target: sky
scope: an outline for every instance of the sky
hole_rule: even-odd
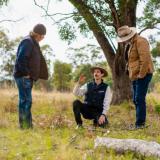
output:
[[[85,38],[80,35],[78,39],[70,45],[68,45],[68,43],[61,40],[58,34],[58,30],[56,25],[53,25],[53,21],[49,18],[44,17],[44,11],[35,5],[33,0],[10,0],[10,1],[7,7],[3,7],[1,10],[0,20],[6,19],[15,20],[22,18],[24,18],[23,19],[17,22],[4,22],[0,24],[1,27],[7,29],[9,37],[13,38],[13,39],[18,37],[20,36],[24,37],[25,36],[31,31],[35,24],[40,23],[44,24],[45,25],[47,29],[47,33],[43,41],[40,42],[40,45],[47,44],[49,44],[53,50],[53,54],[55,55],[54,59],[58,59],[65,62],[70,62],[65,53],[66,50],[70,47],[80,47],[85,45],[88,43],[96,43],[95,40],[91,39],[89,40]],[[70,12],[74,9],[73,8],[71,4],[65,0],[63,3],[58,2],[53,5],[52,6],[51,10],[54,11],[51,13],[66,13]],[[44,0],[38,0],[40,1],[38,2],[42,1]]]
[[[1,9],[0,20],[6,19],[15,20],[22,18],[24,18],[20,21],[16,22],[4,22],[0,24],[1,27],[7,29],[9,37],[13,38],[13,39],[18,37],[21,36],[25,36],[31,31],[35,24],[39,23],[43,23],[46,27],[47,29],[47,33],[44,40],[40,43],[40,45],[47,44],[49,44],[53,50],[53,54],[55,55],[54,59],[58,59],[65,62],[70,62],[65,53],[66,49],[70,47],[78,48],[78,47],[86,45],[87,43],[96,44],[98,45],[94,38],[92,39],[87,39],[79,35],[77,40],[69,46],[67,43],[61,40],[58,34],[58,30],[56,25],[53,25],[53,21],[49,18],[43,16],[44,14],[43,10],[36,6],[35,5],[33,0],[10,0],[10,1],[7,7],[4,7]],[[67,0],[63,0],[63,2],[59,2],[55,0],[54,1],[53,5],[52,3],[52,8],[50,8],[51,13],[68,13],[72,12],[73,8],[73,7]],[[152,32],[149,30],[145,32],[141,35],[147,38],[151,33],[154,34],[154,30]],[[137,15],[141,15],[144,5],[140,5],[142,6],[138,6],[138,10]],[[36,1],[41,3],[45,1],[46,0],[38,0]]]

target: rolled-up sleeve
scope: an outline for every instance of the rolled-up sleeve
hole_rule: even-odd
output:
[[[111,101],[112,99],[112,93],[110,87],[108,86],[106,91],[105,96],[103,103],[103,110],[102,114],[107,114],[105,113],[109,110]]]

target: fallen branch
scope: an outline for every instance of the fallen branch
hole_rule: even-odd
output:
[[[159,157],[160,159],[160,144],[159,144],[155,142],[148,142],[143,140],[133,139],[123,139],[107,138],[97,137],[95,140],[95,148],[99,146],[106,146],[108,148],[113,149],[118,152],[130,151],[142,154],[144,156],[152,156]]]

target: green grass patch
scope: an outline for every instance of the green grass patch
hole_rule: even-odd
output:
[[[3,101],[1,102],[0,113],[0,160],[157,160],[153,157],[144,157],[138,154],[135,154],[131,152],[121,153],[116,153],[115,151],[107,149],[104,147],[99,147],[96,149],[94,149],[94,139],[98,136],[117,138],[130,138],[141,139],[151,141],[156,141],[160,143],[160,129],[159,124],[160,124],[159,109],[159,105],[157,105],[159,100],[155,98],[155,96],[148,97],[147,102],[152,105],[153,111],[148,108],[147,119],[147,123],[149,126],[148,128],[141,130],[131,131],[126,128],[131,124],[134,124],[135,118],[135,109],[132,103],[125,102],[119,106],[111,106],[108,116],[109,121],[110,125],[104,132],[104,129],[98,128],[96,130],[92,130],[88,129],[92,126],[92,121],[84,120],[84,124],[85,128],[80,130],[75,129],[76,125],[74,121],[72,110],[72,102],[74,98],[71,94],[66,95],[60,94],[51,93],[44,96],[44,94],[35,92],[33,95],[33,104],[32,108],[34,129],[25,130],[20,130],[18,127],[18,114],[16,108],[16,103],[18,99],[15,99],[13,104],[11,98],[13,95],[3,91]],[[16,91],[12,92],[15,96]]]

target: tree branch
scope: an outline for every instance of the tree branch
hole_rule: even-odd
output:
[[[48,0],[47,4],[47,8],[45,8],[37,3],[36,0],[34,0],[35,5],[42,9],[45,13],[46,14],[42,16],[46,16],[50,18],[52,18],[50,19],[54,22],[53,25],[58,24],[59,26],[61,21],[62,22],[64,20],[71,18],[77,14],[79,12],[75,13],[77,12],[69,13],[59,13],[49,14],[48,11],[50,0]],[[64,17],[58,20],[58,21],[53,18],[53,16],[57,16],[58,15],[67,16],[65,17]]]
[[[92,14],[89,10],[88,6],[85,4],[83,0],[69,0],[75,7],[86,21],[88,25],[88,26],[93,33],[102,49],[110,67],[113,69],[113,64],[115,56],[115,52],[112,47],[105,35],[103,31],[96,20]]]
[[[54,22],[55,23],[56,23],[55,19],[51,16],[48,14],[48,9],[46,9],[42,6],[37,3],[36,0],[34,0],[34,4],[40,8],[45,12],[46,16],[50,17]],[[48,3],[48,5],[49,5],[49,4]],[[47,6],[47,8],[48,8],[48,7]]]
[[[50,1],[51,0],[48,0],[47,5],[47,10],[48,12]]]
[[[114,0],[105,0],[106,4],[107,2],[110,8],[112,13],[113,19],[115,26],[116,31],[120,26],[120,22],[118,14],[114,3]]]
[[[53,16],[60,15],[64,16],[73,15],[77,14],[79,12],[74,12],[72,13],[59,13],[49,14],[49,13],[45,16]]]
[[[23,19],[25,18],[19,18],[21,19],[14,20],[8,19],[0,20],[0,23],[7,22],[17,22],[22,20]]]
[[[115,27],[114,23],[110,22],[107,22],[108,19],[101,14],[101,13],[97,11],[93,8],[89,6],[88,7],[92,12],[93,14],[100,18],[103,23],[107,24],[107,26],[111,26]]]
[[[58,24],[62,23],[61,22],[71,18],[75,16],[76,15],[70,15],[72,16],[64,17],[60,19],[54,23],[53,24],[53,25]]]
[[[140,35],[140,34],[148,29],[156,29],[160,30],[160,28],[156,27],[155,25],[159,24],[160,22],[160,21],[158,21],[154,23],[150,26],[148,26],[142,29],[138,34]]]

